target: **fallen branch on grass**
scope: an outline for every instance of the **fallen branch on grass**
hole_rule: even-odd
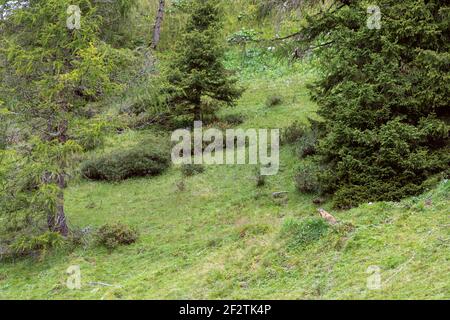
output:
[[[89,282],[89,285],[94,286],[98,286],[113,287],[122,288],[122,286],[117,285],[113,285],[101,282]]]

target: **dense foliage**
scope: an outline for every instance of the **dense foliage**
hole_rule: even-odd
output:
[[[89,179],[94,180],[119,181],[134,177],[154,176],[163,172],[170,164],[169,150],[156,145],[147,144],[143,144],[129,149],[118,150],[114,152],[87,161],[82,164],[81,171],[83,176]]]
[[[321,66],[323,75],[314,88],[314,97],[320,107],[319,113],[325,120],[323,128],[325,136],[320,142],[319,151],[322,160],[328,168],[320,174],[323,191],[329,194],[335,193],[335,205],[342,208],[354,206],[366,201],[394,200],[423,191],[423,182],[432,175],[441,172],[449,167],[449,145],[450,47],[450,7],[448,2],[436,0],[424,1],[409,0],[405,1],[381,0],[376,3],[380,8],[382,16],[380,29],[368,28],[367,21],[370,16],[367,12],[368,4],[364,1],[336,1],[335,6],[319,17],[310,18],[310,24],[304,34],[296,35],[303,39],[315,39],[321,47],[319,51],[323,62]]]

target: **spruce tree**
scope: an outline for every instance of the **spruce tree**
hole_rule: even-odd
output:
[[[194,0],[189,5],[189,19],[170,63],[168,77],[170,97],[169,103],[174,113],[188,120],[207,120],[204,118],[213,116],[216,110],[223,105],[233,105],[234,101],[241,96],[241,91],[236,85],[237,80],[230,75],[223,65],[224,49],[221,37],[221,11],[219,5],[213,0]]]
[[[324,169],[320,174],[324,193],[335,194],[336,207],[347,208],[367,201],[398,200],[405,196],[418,194],[424,190],[426,180],[431,176],[450,168],[449,145],[450,48],[450,7],[448,1],[425,0],[379,0],[374,3],[363,1],[335,1],[335,5],[319,17],[311,18],[309,27],[296,35],[300,39],[317,41],[320,49],[322,76],[314,88],[314,97],[319,105],[319,112],[325,121],[322,126],[324,138],[320,141],[319,154]],[[374,15],[368,6],[374,4],[379,7],[381,14],[380,29],[367,22]]]

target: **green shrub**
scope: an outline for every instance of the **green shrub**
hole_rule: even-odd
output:
[[[302,163],[298,168],[297,173],[295,177],[296,188],[303,193],[314,193],[318,192],[320,188],[318,174],[319,176],[319,167],[315,164],[307,162],[308,163]]]
[[[127,91],[122,101],[119,101],[119,114],[126,114],[132,116],[141,115],[145,113],[151,115],[160,112],[165,109],[165,95],[160,93],[163,87],[164,89],[164,81],[158,77],[149,77],[145,77],[137,80]]]
[[[226,124],[234,126],[242,124],[244,122],[245,118],[242,114],[228,114],[223,116],[222,116],[220,120]]]
[[[105,141],[104,137],[94,136],[83,136],[85,137],[81,137],[81,139],[77,141],[82,148],[86,151],[90,151],[94,150],[103,146]]]
[[[286,219],[283,223],[281,231],[281,236],[286,239],[289,247],[294,249],[299,247],[306,246],[320,239],[325,235],[326,235],[329,229],[329,225],[321,218],[308,218],[301,220],[294,219],[290,218],[291,219]]]
[[[13,241],[9,247],[10,253],[13,257],[21,257],[31,255],[35,255],[44,256],[52,249],[56,249],[62,247],[64,243],[64,239],[59,233],[47,231],[47,232],[38,235],[32,234],[26,234],[19,236],[15,239]]]
[[[106,224],[100,227],[95,234],[96,242],[110,250],[114,249],[122,245],[129,245],[135,243],[138,239],[138,234],[136,230],[124,224],[120,223],[116,223],[114,224]]]
[[[150,144],[143,144],[130,149],[116,151],[106,155],[86,161],[82,165],[81,170],[83,177],[93,180],[120,181],[134,177],[153,176],[162,173],[170,164],[170,156],[168,148]]]
[[[299,139],[298,144],[297,151],[300,158],[305,158],[312,155],[316,154],[318,140],[317,135],[314,131],[309,131],[305,134]]]
[[[283,145],[288,144],[292,144],[297,142],[304,136],[306,131],[305,127],[306,126],[298,121],[295,121],[295,122],[286,128],[283,129],[281,133],[281,144]]]
[[[272,107],[280,105],[283,103],[283,97],[279,95],[271,95],[273,96],[269,96],[266,101],[266,107]]]
[[[205,171],[205,167],[203,165],[193,164],[183,164],[181,167],[181,169],[183,176],[188,177],[203,173]]]
[[[104,145],[105,137],[106,125],[103,123],[92,123],[94,124],[89,124],[81,128],[76,132],[75,137],[76,142],[86,151],[90,151],[103,146]]]
[[[405,194],[418,194],[425,190],[419,185],[412,183],[403,185],[382,181],[376,181],[364,186],[346,186],[339,189],[335,194],[333,201],[334,207],[340,209],[350,209],[357,206],[362,203],[370,201],[372,202],[383,201],[388,197],[389,201],[395,201],[403,198]]]

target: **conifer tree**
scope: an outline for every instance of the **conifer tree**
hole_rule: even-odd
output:
[[[81,123],[76,119],[83,116],[83,108],[87,102],[98,100],[106,93],[119,87],[112,79],[112,73],[123,59],[124,53],[119,49],[114,49],[100,39],[100,27],[103,20],[92,1],[86,0],[77,1],[78,8],[72,6],[72,0],[35,0],[29,2],[24,6],[11,12],[8,17],[0,21],[0,87],[4,96],[5,107],[14,114],[16,123],[21,123],[22,128],[31,134],[29,146],[24,152],[25,158],[17,164],[20,168],[15,179],[28,181],[28,186],[10,187],[6,197],[11,202],[5,203],[2,212],[12,214],[15,220],[22,219],[24,224],[35,224],[41,228],[44,220],[49,231],[67,235],[68,227],[64,206],[64,190],[66,183],[67,170],[72,155],[82,151],[82,147],[73,139],[71,133],[75,125]]]
[[[168,79],[170,86],[170,94],[169,103],[175,113],[190,120],[205,120],[205,117],[212,116],[221,105],[233,105],[234,101],[241,96],[241,91],[236,85],[236,81],[225,68],[223,64],[224,54],[224,48],[221,37],[221,11],[219,5],[214,0],[194,0],[189,6],[189,20],[170,64]]]
[[[337,1],[323,14],[310,19],[309,27],[295,35],[298,39],[316,40],[320,48],[322,76],[314,87],[314,97],[320,107],[319,112],[324,119],[323,130],[324,138],[320,141],[319,154],[325,170],[320,174],[324,193],[335,194],[335,205],[342,208],[354,206],[366,201],[393,200],[423,192],[426,179],[449,168],[449,146],[450,46],[450,7],[448,1],[430,0],[425,1],[407,0],[380,0],[373,3],[362,1]]]

